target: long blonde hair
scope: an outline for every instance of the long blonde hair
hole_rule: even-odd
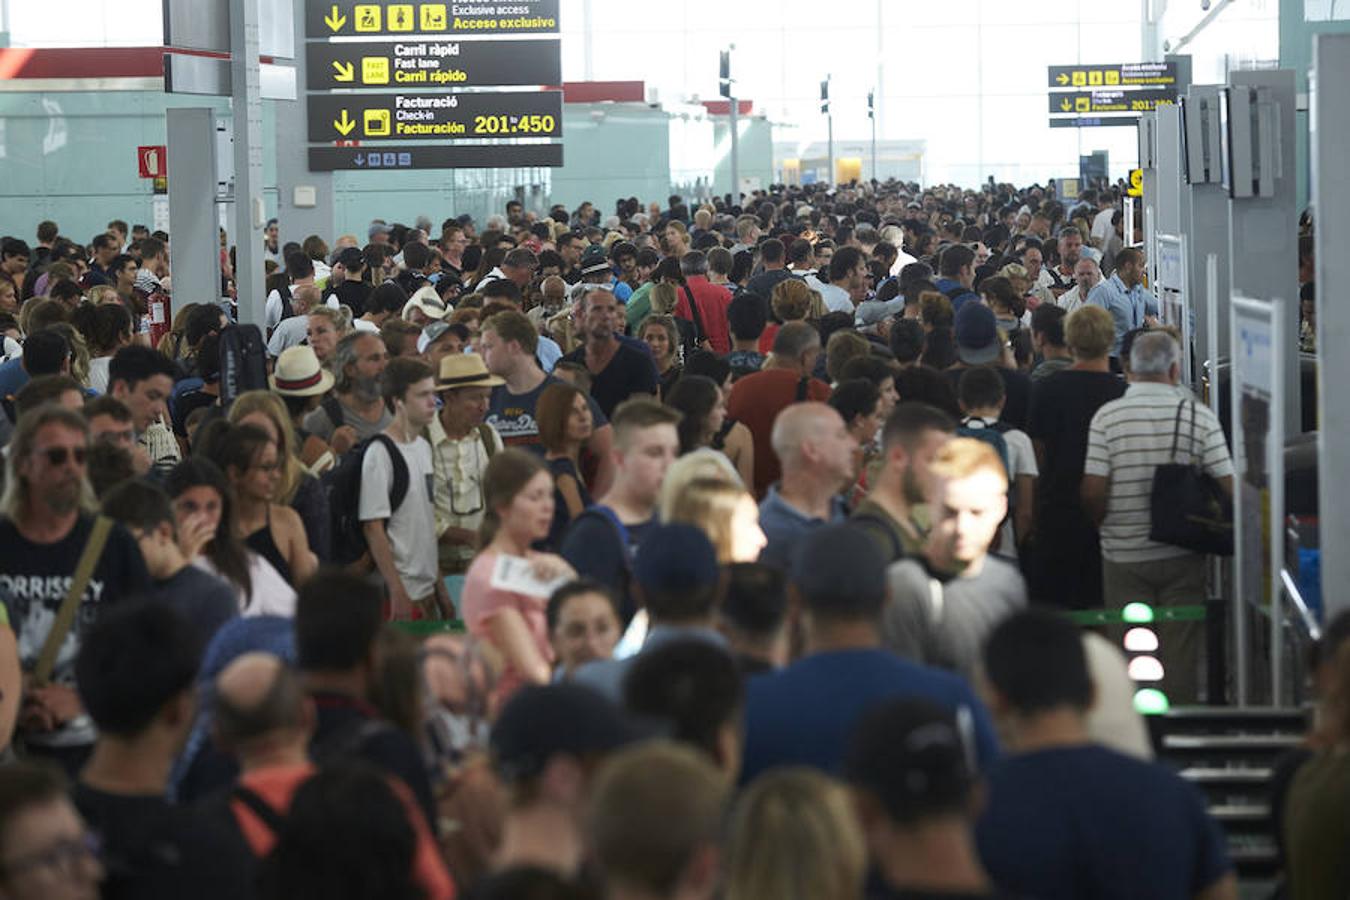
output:
[[[738,561],[733,558],[733,536],[732,521],[738,505],[745,500],[754,501],[748,491],[722,477],[699,477],[689,482],[672,499],[664,521],[692,524],[705,533],[714,546],[719,564],[728,564]]]
[[[304,477],[305,470],[297,455],[297,439],[291,419],[282,400],[276,395],[264,390],[253,390],[240,395],[231,406],[228,417],[231,424],[237,424],[244,418],[256,412],[262,412],[271,420],[278,435],[278,459],[282,464],[278,493],[273,502],[283,505],[290,505]]]
[[[652,315],[673,315],[674,310],[678,303],[678,296],[674,286],[663,283],[657,283],[651,288],[649,294],[651,305]]]
[[[720,451],[707,447],[703,447],[681,456],[670,465],[662,484],[658,499],[658,511],[662,521],[669,521],[677,498],[695,480],[709,479],[720,480],[737,487],[744,487],[738,472],[727,456]]]
[[[83,335],[68,321],[55,323],[48,327],[59,330],[66,339],[71,350],[70,373],[81,385],[88,386],[90,382],[90,351]]]
[[[866,864],[865,839],[844,787],[821,773],[806,768],[785,768],[762,775],[744,792],[732,815],[724,898],[728,900],[813,900],[862,896]]]

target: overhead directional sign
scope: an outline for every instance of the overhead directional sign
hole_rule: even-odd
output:
[[[1149,62],[1145,63],[1102,64],[1085,64],[1048,67],[1048,86],[1053,89],[1091,88],[1098,87],[1178,87],[1178,71],[1176,62]]]
[[[534,92],[451,93],[412,92],[388,94],[310,95],[308,106],[308,135],[310,141],[323,142],[372,139],[389,140],[476,140],[507,137],[555,137],[561,135],[562,91],[538,91]]]
[[[1153,110],[1160,105],[1173,105],[1176,101],[1175,91],[1163,90],[1094,90],[1085,92],[1053,92],[1049,94],[1049,113],[1057,114],[1139,113]]]
[[[323,146],[309,148],[310,171],[517,167],[554,167],[562,165],[562,145],[544,141],[562,137],[562,92],[558,90],[510,90],[561,84],[562,78],[558,0],[304,0],[307,140]]]
[[[562,82],[560,44],[558,40],[519,40],[463,41],[451,39],[427,39],[396,42],[380,41],[356,42],[311,42],[307,44],[307,87],[311,90],[374,87],[387,89],[393,86],[448,87],[538,85],[556,85]]]
[[[1051,128],[1133,126],[1138,122],[1140,114],[1164,105],[1175,104],[1180,92],[1184,90],[1178,64],[1174,61],[1112,64],[1085,64],[1048,67],[1048,98],[1049,124]]]
[[[563,163],[563,146],[559,144],[516,144],[481,146],[419,146],[403,148],[313,147],[309,149],[309,170],[314,171],[408,170],[416,169],[560,167]]]
[[[443,36],[522,34],[558,34],[559,0],[520,0],[484,2],[402,2],[395,0],[364,2],[357,0],[306,0],[306,35],[310,40],[340,36],[387,36],[406,37],[412,35]]]

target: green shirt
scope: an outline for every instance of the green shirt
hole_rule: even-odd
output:
[[[920,555],[930,526],[926,506],[917,506],[911,509],[910,526],[918,534],[917,538],[903,528],[885,509],[870,499],[865,499],[855,507],[850,520],[874,538],[889,564],[905,557]]]
[[[648,281],[640,285],[633,293],[628,300],[625,313],[627,326],[630,333],[635,334],[640,324],[651,312],[650,292],[655,283]]]

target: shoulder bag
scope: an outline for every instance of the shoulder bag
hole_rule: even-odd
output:
[[[70,585],[44,642],[32,673],[33,686],[44,686],[48,683],[62,645],[72,626],[85,591],[100,558],[114,521],[106,516],[97,516],[77,563]]]
[[[1205,471],[1195,452],[1195,401],[1184,399],[1178,404],[1169,463],[1157,466],[1153,478],[1150,507],[1151,515],[1149,539],[1156,542],[1178,546],[1196,553],[1229,556],[1234,552],[1232,499],[1216,478]],[[1191,406],[1190,463],[1178,462],[1179,433],[1183,411],[1189,402]]]

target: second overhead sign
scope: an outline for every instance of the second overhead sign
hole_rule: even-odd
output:
[[[1049,113],[1056,114],[1134,113],[1150,111],[1161,105],[1169,105],[1176,102],[1176,92],[1167,90],[1100,91],[1051,93],[1049,97]]]
[[[379,41],[332,43],[308,43],[307,48],[308,90],[394,86],[453,87],[512,85],[552,85],[561,83],[560,41],[556,40],[498,40],[489,42],[431,39],[397,42]]]

